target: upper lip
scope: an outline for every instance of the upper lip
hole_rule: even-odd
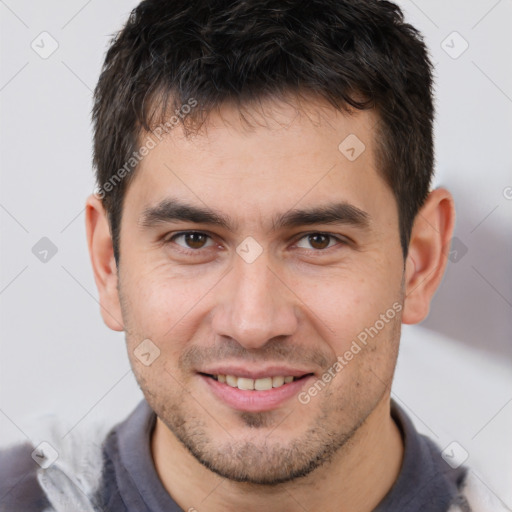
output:
[[[297,368],[293,368],[285,366],[269,366],[257,368],[240,365],[220,365],[199,370],[197,371],[200,373],[211,375],[228,375],[256,379],[268,377],[286,376],[301,377],[305,375],[314,373],[314,372]]]

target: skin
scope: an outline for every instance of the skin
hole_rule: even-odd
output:
[[[165,489],[184,510],[311,511],[372,511],[383,498],[398,477],[403,453],[402,437],[390,416],[390,389],[398,351],[401,323],[418,323],[427,315],[431,298],[441,281],[454,222],[453,197],[445,189],[433,189],[415,221],[405,263],[399,237],[397,205],[392,191],[377,171],[374,150],[375,112],[365,111],[348,116],[313,98],[306,106],[284,101],[265,101],[262,109],[246,108],[254,126],[251,130],[241,122],[238,109],[226,104],[211,116],[198,134],[188,137],[177,127],[143,159],[126,193],[121,226],[119,269],[115,263],[107,218],[100,200],[93,195],[87,199],[86,218],[89,248],[104,320],[111,329],[124,330],[132,369],[147,400],[158,416],[150,444],[156,469]],[[395,304],[402,308],[306,405],[294,397],[272,410],[257,413],[236,410],[214,395],[198,372],[213,363],[237,364],[252,369],[283,363],[313,374],[302,390],[321,378],[364,329],[374,325]],[[311,208],[342,200],[367,213],[368,226],[320,223],[272,231],[272,217],[293,209]],[[227,215],[235,224],[231,229],[185,221],[143,225],[144,212],[169,197]],[[352,163],[339,151],[338,144],[353,133],[365,144],[366,150]],[[161,352],[150,366],[143,365],[133,352],[143,339],[150,339]],[[249,264],[235,250],[250,235],[264,251]],[[188,229],[208,234],[198,240],[171,237]],[[328,233],[337,238],[308,238],[308,234]]]

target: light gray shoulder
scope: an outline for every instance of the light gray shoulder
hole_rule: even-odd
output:
[[[0,512],[18,510],[29,512],[68,512],[73,509],[83,512],[95,512],[93,498],[100,484],[103,470],[103,453],[102,446],[111,425],[100,423],[82,425],[72,429],[53,416],[45,416],[38,425],[36,442],[13,446],[0,449]]]
[[[14,510],[22,510],[28,512],[39,512],[47,507],[49,503],[37,479],[37,470],[39,467],[32,457],[34,447],[28,442],[0,448],[0,512],[11,512]]]
[[[460,495],[457,502],[452,505],[448,512],[512,512],[512,509],[509,508],[495,495],[475,476],[471,470],[468,470],[467,475],[462,485]]]

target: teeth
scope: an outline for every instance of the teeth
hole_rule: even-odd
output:
[[[226,375],[226,382],[229,386],[234,387],[238,387],[238,378],[234,376],[228,375]]]
[[[273,377],[272,380],[272,387],[276,388],[281,386],[283,385],[285,381],[285,377],[280,376],[278,377]]]
[[[265,378],[256,379],[254,382],[254,389],[260,391],[272,389],[273,385],[273,379],[269,377]]]
[[[239,389],[244,390],[254,390],[254,386],[255,382],[254,379],[246,378],[241,378],[241,377],[237,379],[237,385]]]
[[[285,376],[267,377],[258,379],[254,379],[229,375],[216,375],[215,378],[220,382],[241,390],[250,390],[263,391],[283,386],[285,384],[293,382],[295,378],[292,376]]]

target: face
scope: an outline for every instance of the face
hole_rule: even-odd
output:
[[[241,122],[238,109],[227,106],[210,118],[199,134],[187,136],[177,127],[143,159],[125,195],[120,241],[119,291],[129,356],[136,378],[147,400],[165,426],[202,464],[226,478],[267,485],[302,477],[346,448],[347,442],[388,396],[398,349],[404,261],[399,238],[397,206],[392,192],[376,170],[373,135],[376,119],[372,111],[346,116],[320,103],[311,103],[305,113],[286,103],[264,103],[265,112],[251,110],[253,129]],[[366,147],[358,157],[362,146],[354,144],[354,134]]]

